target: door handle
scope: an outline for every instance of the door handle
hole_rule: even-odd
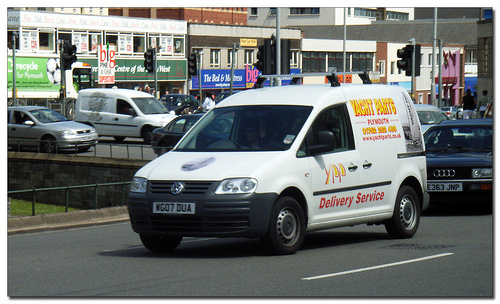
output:
[[[366,161],[363,163],[363,168],[365,169],[369,169],[372,165],[373,164]]]
[[[358,166],[351,163],[348,168],[349,171],[351,172],[355,171],[358,167]]]

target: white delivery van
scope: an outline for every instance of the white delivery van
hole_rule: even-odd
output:
[[[390,235],[399,238],[413,237],[419,225],[421,211],[428,206],[429,197],[426,191],[426,163],[423,139],[418,118],[408,93],[402,87],[370,84],[352,85],[337,86],[295,85],[246,90],[225,99],[203,117],[181,140],[172,151],[150,162],[134,175],[128,199],[128,209],[133,230],[139,234],[144,246],[153,251],[164,251],[176,248],[183,237],[192,236],[217,237],[260,237],[276,254],[289,254],[299,249],[303,241],[305,232],[361,224],[384,224]]]
[[[150,94],[144,92],[126,89],[98,88],[80,90],[75,105],[75,121],[92,125],[97,131],[100,136],[113,136],[116,140],[121,141],[127,137],[143,138],[146,143],[150,142],[152,138],[152,129],[164,126],[176,116],[170,114],[164,105]]]

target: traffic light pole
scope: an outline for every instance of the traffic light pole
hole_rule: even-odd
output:
[[[197,70],[198,80],[199,94],[199,98],[200,102],[203,102],[202,89],[201,69],[201,61],[202,51],[196,51],[197,61]]]
[[[157,72],[157,50],[155,46],[154,51],[154,79],[155,97],[158,98],[159,98],[158,89]]]
[[[412,46],[412,51],[411,70],[411,95],[414,102],[416,101],[415,92],[415,77],[416,71],[415,66],[416,46],[416,42],[415,38],[411,38],[410,41],[410,42]]]

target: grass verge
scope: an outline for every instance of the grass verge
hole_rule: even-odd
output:
[[[32,209],[32,202],[30,201],[15,199],[11,199],[10,208],[10,214],[14,216],[30,216],[33,214]],[[48,204],[38,203],[35,202],[35,215],[65,212],[65,206],[52,205]],[[73,211],[80,210],[75,208],[69,207],[68,212]]]

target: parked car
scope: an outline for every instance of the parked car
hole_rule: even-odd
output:
[[[185,115],[178,116],[164,127],[153,130],[153,138],[151,144],[154,151],[158,156],[163,154],[171,150],[188,130],[203,116],[202,112],[197,114]]]
[[[424,132],[433,125],[441,123],[443,121],[450,119],[441,109],[435,106],[426,104],[415,104],[415,108],[420,121],[422,132]]]
[[[192,114],[200,105],[200,103],[194,96],[190,95],[174,93],[175,94],[170,94],[162,96],[160,100],[167,108],[169,111],[173,111],[176,115],[180,115],[184,110],[184,109],[189,108]]]
[[[232,94],[230,94],[230,91],[225,91],[220,93],[215,97],[214,102],[217,104],[224,99],[239,92],[234,90],[233,89]]]
[[[440,109],[451,119],[459,119],[463,118],[463,109],[457,106],[444,106]]]
[[[49,153],[55,153],[59,150],[69,149],[73,150],[84,151],[97,144],[98,140],[98,134],[95,128],[85,124],[72,121],[55,111],[46,107],[36,106],[23,106],[19,107],[8,107],[8,146],[17,148],[24,147],[38,147],[38,151]]]
[[[428,182],[427,187],[432,203],[443,201],[453,202],[459,199],[468,201],[472,204],[481,200],[492,202],[492,152],[493,138],[492,119],[467,119],[444,121],[439,125],[430,127],[424,135],[426,149]]]

